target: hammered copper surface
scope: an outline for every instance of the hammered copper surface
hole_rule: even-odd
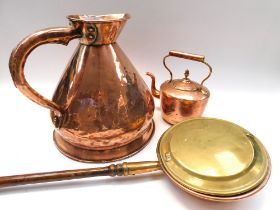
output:
[[[203,85],[205,81],[209,78],[212,72],[212,69],[210,65],[204,61],[204,56],[187,53],[176,51],[170,51],[168,55],[164,57],[163,63],[165,67],[170,73],[170,80],[164,82],[160,87],[160,91],[156,90],[155,80],[155,76],[149,72],[145,73],[152,78],[151,87],[151,91],[154,97],[160,98],[160,102],[162,118],[167,122],[171,124],[175,124],[182,121],[187,119],[201,116],[207,104],[208,100],[210,96],[210,91]],[[173,79],[173,75],[171,70],[167,66],[165,62],[166,58],[172,56],[197,61],[203,63],[209,67],[209,73],[206,78],[204,78],[200,84],[189,79],[189,72],[187,69],[185,72],[185,77],[182,79]]]
[[[37,31],[26,38],[13,50],[10,60],[10,70],[16,87],[31,100],[51,110],[51,118],[56,128],[54,138],[59,149],[68,156],[78,161],[110,161],[126,157],[140,150],[149,141],[154,129],[152,119],[154,108],[153,98],[147,86],[131,62],[115,41],[130,15],[124,14],[115,14],[100,16],[72,15],[68,17],[71,24],[71,28],[54,28]],[[80,38],[80,42],[65,70],[57,87],[52,100],[46,99],[37,92],[27,83],[24,73],[24,64],[29,54],[38,46],[48,43],[58,43],[67,45],[68,42],[75,38]]]

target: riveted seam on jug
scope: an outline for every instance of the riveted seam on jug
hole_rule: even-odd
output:
[[[85,24],[82,30],[83,36],[80,41],[81,44],[88,45],[93,45],[96,41],[98,37],[98,29],[96,25],[94,24]]]

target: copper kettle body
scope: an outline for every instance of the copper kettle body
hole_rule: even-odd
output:
[[[170,75],[170,80],[165,81],[160,87],[160,91],[156,89],[155,81],[155,77],[152,73],[148,72],[146,74],[151,77],[152,81],[151,86],[151,91],[154,97],[160,98],[160,102],[162,118],[167,122],[171,124],[175,124],[182,121],[187,119],[201,116],[207,104],[208,100],[210,96],[210,91],[203,85],[205,81],[209,78],[212,72],[212,69],[210,65],[204,61],[205,57],[204,56],[172,50],[168,55],[164,57],[163,62],[165,68],[169,71]],[[173,79],[173,75],[171,71],[166,64],[166,59],[171,56],[200,62],[208,66],[209,70],[209,74],[207,76],[200,84],[189,79],[189,70],[185,70],[185,77],[182,79]]]
[[[118,36],[124,25],[129,18],[129,14],[113,14],[100,16],[86,15],[69,15],[70,27],[51,28],[38,31],[25,38],[13,51],[10,58],[10,70],[15,86],[27,97],[38,104],[51,110],[51,117],[55,128],[53,136],[58,149],[67,156],[73,159],[85,162],[100,162],[116,160],[129,156],[137,152],[147,144],[154,130],[153,119],[154,105],[153,98],[147,86],[131,62],[116,42]],[[55,91],[52,100],[47,99],[34,90],[27,82],[24,75],[24,64],[29,54],[38,46],[49,43],[57,43],[67,45],[69,41],[76,38],[81,39],[71,60],[67,66]]]

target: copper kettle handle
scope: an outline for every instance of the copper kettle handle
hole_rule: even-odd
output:
[[[203,79],[200,85],[203,86],[204,82],[210,77],[212,72],[212,68],[208,63],[203,60],[205,60],[205,56],[199,55],[183,52],[172,50],[170,50],[168,55],[166,55],[163,59],[163,64],[167,70],[168,70],[170,74],[170,78],[169,82],[171,82],[173,78],[173,75],[171,70],[167,67],[166,62],[166,58],[170,57],[171,56],[186,59],[200,62],[204,64],[209,67],[209,72],[207,76]]]
[[[27,59],[30,53],[36,48],[41,45],[50,43],[54,43],[66,45],[68,44],[70,40],[80,37],[80,33],[73,27],[58,27],[56,28],[50,28],[41,30],[33,33],[22,40],[12,52],[10,57],[9,64],[10,72],[15,85],[23,94],[31,100],[44,107],[48,108],[53,111],[54,111],[57,116],[60,116],[63,112],[62,107],[56,103],[46,98],[41,95],[30,86],[26,80],[24,73],[24,67]]]

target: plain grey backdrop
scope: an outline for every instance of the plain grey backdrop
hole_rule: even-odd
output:
[[[24,37],[35,31],[43,28],[68,25],[67,14],[102,14],[126,12],[130,13],[132,17],[129,21],[119,37],[119,43],[143,77],[148,81],[145,75],[145,71],[153,71],[158,78],[158,84],[169,78],[162,65],[162,58],[171,49],[175,49],[205,55],[207,60],[213,67],[213,76],[205,85],[211,89],[221,89],[238,90],[243,89],[255,91],[279,91],[280,82],[280,45],[279,41],[280,33],[280,4],[278,0],[237,0],[233,1],[223,0],[201,1],[182,0],[162,1],[156,0],[152,1],[120,0],[109,1],[105,0],[53,0],[37,1],[27,0],[23,1],[7,0],[0,0],[1,37],[0,42],[0,84],[11,83],[8,66],[8,62],[11,51]],[[54,88],[66,64],[69,60],[78,42],[73,40],[67,47],[60,45],[48,45],[40,47],[33,52],[27,61],[26,70],[26,76],[30,83],[36,87],[36,83],[45,83]],[[186,68],[190,68],[192,80],[200,81],[206,74],[206,69],[203,65],[176,59],[170,59],[169,64],[177,78],[182,77]]]

